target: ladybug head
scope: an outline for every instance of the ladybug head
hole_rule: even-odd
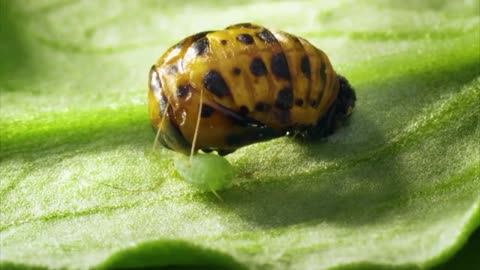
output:
[[[347,119],[351,114],[356,102],[356,95],[354,90],[346,78],[340,75],[337,75],[339,86],[339,91],[336,100],[330,108],[327,113],[324,117],[326,121],[325,126],[326,136],[333,134],[338,128],[342,126]]]
[[[336,102],[335,107],[335,116],[338,121],[342,121],[346,119],[351,113],[355,105],[356,97],[355,92],[346,78],[340,75],[337,75],[339,82],[339,91]]]
[[[350,116],[355,105],[356,97],[355,92],[346,78],[340,75],[337,75],[339,86],[339,91],[336,99],[326,113],[318,120],[317,124],[306,129],[304,133],[302,134],[304,138],[309,139],[313,139],[322,138],[330,135],[334,133],[346,120]]]
[[[160,78],[155,66],[152,66],[149,76],[149,89],[148,93],[149,111],[151,123],[154,130],[157,134],[157,141],[167,148],[181,153],[188,154],[191,146],[185,139],[176,124],[171,121],[170,117],[173,113],[164,92]]]
[[[168,149],[187,155],[190,154],[191,146],[185,139],[178,128],[169,120],[168,115],[163,123],[157,127],[153,126],[154,130],[158,135],[158,142]]]

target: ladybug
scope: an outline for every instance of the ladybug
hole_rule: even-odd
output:
[[[226,155],[243,146],[291,134],[298,134],[306,138],[320,138],[330,135],[351,114],[356,99],[354,90],[346,79],[335,72],[326,54],[304,39],[281,31],[272,31],[262,26],[250,23],[230,25],[225,30],[200,32],[184,39],[166,51],[150,69],[149,78],[148,104],[151,123],[157,135],[158,141],[169,149],[186,154],[200,149],[206,152],[216,151],[221,155]]]

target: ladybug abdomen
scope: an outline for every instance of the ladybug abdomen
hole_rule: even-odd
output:
[[[270,138],[284,135],[287,131],[304,130],[317,124],[319,120],[327,111],[335,100],[339,89],[339,82],[326,54],[312,45],[308,41],[280,31],[271,31],[263,27],[251,24],[239,24],[220,31],[204,32],[188,37],[170,49],[161,57],[153,68],[158,74],[162,97],[156,96],[157,101],[161,104],[162,99],[170,104],[168,118],[188,143],[192,143],[198,114],[202,117],[198,135],[198,149],[235,149],[241,146]],[[159,117],[151,117],[154,127],[159,121]],[[198,112],[200,101],[202,102],[202,112]]]
[[[186,78],[194,89],[204,88],[206,98],[235,111],[253,118],[271,127],[283,128],[295,125],[306,125],[315,124],[319,116],[326,111],[337,91],[334,84],[336,76],[326,55],[306,41],[282,32],[272,32],[263,27],[253,28],[242,27],[209,33],[199,41],[192,43],[181,60],[183,70],[188,72]],[[202,44],[201,53],[197,49],[197,42]]]

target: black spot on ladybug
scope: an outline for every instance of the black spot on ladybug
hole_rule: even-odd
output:
[[[310,64],[308,56],[303,56],[301,60],[301,70],[304,75],[309,79],[310,79],[311,75]]]
[[[233,73],[233,74],[238,76],[239,74],[240,76],[241,70],[241,69],[237,67],[235,67],[235,69],[234,67],[232,71]]]
[[[304,102],[302,99],[296,99],[295,101],[295,105],[300,106],[302,106]]]
[[[184,98],[189,94],[190,90],[190,84],[185,84],[187,85],[182,85],[177,88],[176,92],[176,96],[179,97]]]
[[[289,87],[285,87],[279,91],[276,98],[275,105],[276,107],[282,110],[287,110],[291,108],[293,104],[293,92],[291,88]]]
[[[195,50],[195,53],[198,57],[198,55],[202,55],[207,52],[209,46],[209,42],[207,38],[201,38],[192,43],[191,47]]]
[[[221,40],[220,43],[225,46],[225,44],[226,46],[228,42],[226,41],[228,40]]]
[[[317,104],[316,100],[311,100],[310,103],[311,108],[312,107],[316,107],[317,105]]]
[[[250,65],[250,70],[253,75],[258,76],[262,76],[266,74],[267,72],[266,66],[260,57],[255,57],[252,61]]]
[[[324,63],[322,61],[320,68],[319,73],[320,71],[320,76],[323,84],[324,82],[325,84],[326,78],[326,67]]]
[[[319,92],[322,93],[325,89],[327,76],[326,71],[326,65],[323,63],[322,62],[319,71],[320,78],[319,87]],[[316,107],[317,104],[313,105],[312,106],[312,107]]]
[[[243,105],[241,106],[240,106],[239,110],[240,114],[245,115],[249,113],[249,110],[247,106]]]
[[[215,109],[210,106],[206,104],[202,104],[201,117],[204,118],[210,117],[214,111],[214,110]]]
[[[255,107],[255,111],[262,112],[267,112],[271,110],[271,105],[263,102],[259,102],[257,103],[256,103]]]
[[[253,37],[251,35],[247,34],[240,34],[235,38],[242,43],[246,44],[247,45],[253,44],[254,42]]]
[[[152,92],[154,92],[155,95],[159,95],[161,91],[162,86],[161,83],[159,76],[154,66],[153,65],[150,71],[150,80],[149,87]]]
[[[255,35],[261,40],[266,43],[270,43],[277,42],[277,40],[273,34],[267,29],[263,29],[263,30]]]
[[[290,74],[287,61],[284,53],[283,52],[274,55],[271,60],[271,67],[273,74],[277,76],[278,77],[283,78],[289,80],[290,78]]]
[[[200,32],[196,34],[191,37],[192,41],[193,42],[194,42],[202,38],[206,37],[207,34],[214,32],[215,31],[202,31],[204,32]]]
[[[179,49],[184,45],[186,40],[184,39],[182,40],[173,46],[174,49]]]
[[[166,68],[167,74],[171,75],[176,73],[178,72],[178,68],[176,64],[172,64],[174,65],[170,65]]]
[[[203,81],[204,87],[218,97],[223,97],[230,94],[229,93],[230,91],[225,81],[219,72],[212,70],[206,73],[203,79]]]
[[[240,24],[235,24],[228,27],[225,29],[241,28],[258,29],[259,27],[259,26],[251,24],[252,23],[238,23]]]

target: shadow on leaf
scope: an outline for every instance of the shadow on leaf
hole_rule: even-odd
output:
[[[473,80],[478,74],[477,62],[469,60],[462,65],[452,66],[446,64],[439,67],[436,73],[419,71],[387,80],[382,83],[374,82],[359,89],[359,99],[350,124],[325,140],[314,143],[293,145],[293,150],[289,149],[292,143],[282,146],[282,151],[275,155],[272,145],[257,156],[270,156],[268,160],[243,159],[239,162],[241,183],[239,187],[228,190],[221,195],[225,200],[225,207],[247,220],[258,225],[269,228],[277,228],[308,223],[331,222],[349,226],[358,226],[371,223],[376,223],[397,213],[405,204],[403,195],[416,172],[422,169],[403,158],[404,154],[415,151],[415,144],[428,138],[420,136],[418,140],[408,140],[417,132],[414,117],[421,117],[429,111],[424,109],[449,91],[457,91],[464,84]],[[387,125],[389,120],[398,124],[396,132],[384,126],[384,120]],[[408,114],[402,115],[406,104],[415,104]],[[413,123],[415,128],[407,130],[402,129]],[[376,96],[366,99],[371,92],[376,92]],[[384,89],[380,93],[374,89]]]

